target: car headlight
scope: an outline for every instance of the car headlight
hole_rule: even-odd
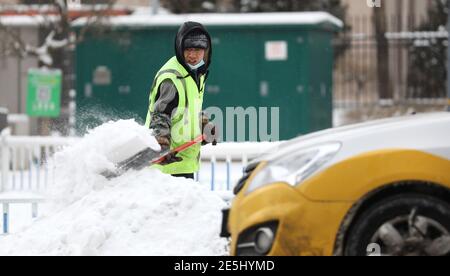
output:
[[[341,147],[341,143],[337,142],[333,142],[312,147],[296,149],[297,148],[290,148],[286,151],[273,156],[268,162],[262,170],[258,172],[251,182],[247,190],[247,194],[252,192],[257,189],[278,182],[283,182],[293,186],[295,186],[301,183],[319,169],[327,162],[333,158],[339,151]]]

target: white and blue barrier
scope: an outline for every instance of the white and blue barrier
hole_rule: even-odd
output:
[[[0,138],[0,170],[1,174],[0,191],[31,191],[36,192],[45,191],[48,185],[58,185],[54,182],[53,175],[54,169],[48,165],[47,160],[49,160],[53,154],[64,147],[77,142],[80,138],[54,137],[45,137],[11,136],[4,132]],[[202,147],[201,158],[202,164],[202,168],[200,172],[196,174],[196,179],[204,185],[208,185],[212,191],[221,190],[232,190],[234,185],[242,175],[243,168],[245,168],[250,160],[266,152],[278,144],[276,143],[265,143],[220,143],[216,146],[209,145]]]
[[[0,184],[0,193],[6,191],[12,191],[37,192],[44,191],[51,182],[52,184],[53,169],[47,165],[47,160],[56,152],[68,145],[78,140],[73,138],[51,137],[10,136],[7,129],[0,135],[0,171],[1,175]]]
[[[32,204],[32,216],[36,217],[38,205],[44,200],[38,197],[26,197],[4,198],[5,192],[25,193],[33,193],[38,194],[43,192],[51,185],[58,185],[54,180],[53,176],[55,171],[53,167],[49,166],[47,161],[51,158],[53,154],[64,147],[77,142],[80,138],[11,136],[7,130],[0,134],[0,203],[2,207],[2,217],[3,233],[9,233],[10,208],[11,204]],[[220,143],[216,146],[209,145],[202,147],[201,156],[202,168],[196,175],[196,180],[216,192],[226,201],[230,202],[233,196],[231,192],[237,182],[242,175],[243,170],[251,159],[269,151],[277,145],[277,143]]]
[[[202,163],[202,168],[196,176],[196,180],[204,184],[209,184],[212,191],[220,191],[222,190],[231,191],[236,183],[243,174],[243,169],[248,165],[249,161],[275,148],[279,143],[264,142],[260,143],[253,143],[220,143],[216,146],[209,145],[202,147],[201,157]]]
[[[2,234],[9,234],[10,222],[10,206],[14,204],[31,204],[32,208],[30,209],[32,210],[30,215],[33,219],[38,217],[38,204],[42,203],[44,202],[44,198],[37,196],[35,197],[31,196],[24,196],[16,195],[15,197],[1,196],[0,194],[0,205],[2,205]]]

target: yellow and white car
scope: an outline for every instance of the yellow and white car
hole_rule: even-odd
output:
[[[283,143],[272,152],[260,158],[248,166],[245,175],[235,188],[236,196],[229,211],[224,213],[223,235],[230,234],[232,243],[231,255],[450,255],[450,113],[433,113],[378,121],[318,132]]]

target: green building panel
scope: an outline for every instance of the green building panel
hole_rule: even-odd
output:
[[[328,14],[320,13],[259,14],[245,15],[190,15],[180,16],[174,15],[158,16],[151,20],[133,17],[121,18],[119,23],[112,22],[113,30],[101,36],[89,36],[77,48],[76,60],[77,68],[77,126],[81,133],[110,119],[123,119],[134,118],[143,123],[147,112],[150,87],[157,71],[174,53],[174,38],[179,26],[185,21],[197,21],[203,23],[211,34],[213,46],[213,57],[204,99],[204,108],[217,107],[222,110],[226,119],[226,109],[240,107],[248,111],[256,109],[259,117],[266,115],[269,119],[268,133],[273,133],[272,124],[279,129],[279,139],[284,140],[332,126],[332,88],[333,54],[332,39],[336,32],[340,30],[342,22]],[[222,129],[224,141],[257,141],[266,140],[262,135],[253,136],[248,133],[243,137],[227,137],[225,129]],[[279,108],[279,124],[270,120],[271,108]],[[260,114],[260,108],[269,108],[268,114]],[[236,125],[234,133],[239,133]]]

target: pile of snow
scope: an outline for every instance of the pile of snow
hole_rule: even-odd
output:
[[[58,168],[55,178],[55,186],[49,191],[47,207],[43,215],[32,226],[16,234],[0,237],[0,255],[227,255],[227,241],[219,237],[221,218],[221,210],[227,205],[220,197],[193,181],[185,179],[173,178],[150,168],[139,172],[131,171],[118,178],[109,180],[98,174],[106,169],[113,169],[114,165],[108,158],[112,150],[124,141],[139,138],[148,142],[148,146],[157,149],[157,144],[150,132],[133,121],[119,121],[105,124],[91,132],[78,143],[63,150],[55,156],[54,161]]]

